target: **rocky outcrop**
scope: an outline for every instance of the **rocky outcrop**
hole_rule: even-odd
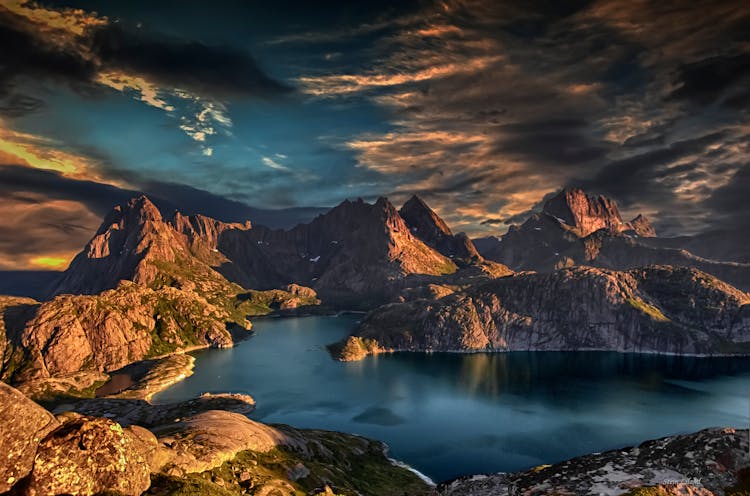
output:
[[[630,221],[630,230],[638,236],[646,238],[656,237],[657,236],[656,232],[648,218],[641,214],[638,214],[634,219]]]
[[[414,236],[442,254],[463,264],[468,264],[481,258],[470,239],[463,233],[454,235],[446,223],[418,196],[414,195],[400,208],[399,213]]]
[[[248,450],[265,453],[276,447],[284,445],[293,446],[300,442],[273,427],[251,420],[240,414],[218,410],[203,412],[167,426],[154,428],[161,441],[170,447],[172,454],[167,471],[172,468],[172,473],[198,473],[213,469],[232,459],[240,452]]]
[[[70,406],[56,418],[12,388],[0,383],[0,447],[7,462],[0,464],[2,490],[24,496],[63,494],[90,496],[97,494],[139,495],[148,493],[163,494],[258,494],[291,496],[299,494],[360,494],[367,495],[396,494],[426,495],[431,488],[415,474],[390,460],[382,443],[343,433],[298,429],[281,425],[271,426],[249,420],[245,415],[211,408],[227,408],[247,414],[248,398],[231,395],[207,395],[195,400],[172,405],[151,405],[144,401],[113,398],[89,399]],[[136,425],[123,425],[120,419],[146,421],[149,429]],[[76,413],[86,408],[87,414]]]
[[[586,349],[687,354],[746,353],[750,348],[750,296],[696,269],[654,266],[622,272],[586,267],[563,269],[547,274],[526,273],[492,280],[435,300],[418,300],[384,306],[371,312],[362,323],[354,336],[333,349],[340,359],[360,358],[365,354],[387,350],[436,351],[586,350]]]
[[[169,287],[154,290],[125,282],[118,289],[106,291],[98,295],[63,295],[40,305],[31,319],[23,326],[18,339],[18,345],[13,351],[12,368],[7,367],[2,371],[5,378],[16,382],[35,381],[68,375],[85,370],[110,372],[138,360],[188,348],[212,346],[218,347],[231,346],[233,341],[226,324],[233,319],[224,309],[210,303],[196,294]]]
[[[40,440],[60,425],[54,416],[13,388],[1,382],[0,384],[0,493],[5,493],[18,482],[25,478],[31,471],[37,451],[37,446]]]
[[[599,494],[634,496],[656,496],[683,495],[706,496],[729,494],[744,494],[747,489],[747,468],[750,464],[747,430],[723,429],[714,428],[687,435],[674,436],[646,442],[638,446],[580,457],[550,466],[541,466],[524,472],[466,477],[442,484],[436,490],[436,496],[510,496],[520,494],[532,494],[541,496]]]

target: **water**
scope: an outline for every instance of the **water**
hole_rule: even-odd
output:
[[[256,335],[232,349],[199,351],[194,375],[159,395],[154,401],[162,402],[188,399],[207,391],[249,393],[259,404],[251,417],[266,422],[350,432],[388,442],[393,456],[404,461],[438,481],[464,474],[518,470],[583,454],[631,445],[650,438],[693,431],[712,426],[747,426],[750,388],[750,358],[695,358],[591,352],[564,353],[552,352],[492,354],[403,354],[383,355],[352,363],[333,362],[323,346],[347,335],[355,325],[356,316],[261,320],[255,322]]]

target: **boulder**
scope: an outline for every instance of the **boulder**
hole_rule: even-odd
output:
[[[118,424],[107,419],[68,414],[59,417],[63,422],[62,426],[50,433],[40,443],[25,493],[30,496],[65,494],[90,495],[107,492],[130,496],[140,495],[150,487],[150,466],[144,455],[143,449],[149,442],[143,432],[126,431]]]
[[[60,425],[52,414],[13,388],[0,381],[0,493],[6,492],[17,482],[28,475],[32,468],[37,449],[38,442],[54,429]]]

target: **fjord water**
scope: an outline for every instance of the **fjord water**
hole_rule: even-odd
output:
[[[315,317],[257,320],[254,335],[234,348],[198,352],[195,374],[159,395],[154,401],[165,402],[192,398],[204,392],[241,392],[253,395],[258,405],[251,417],[264,422],[351,432],[387,442],[393,455],[438,481],[464,474],[517,470],[589,453],[630,445],[655,437],[698,430],[710,426],[747,426],[750,385],[750,358],[704,358],[588,352],[562,353],[555,352],[483,354],[396,354],[371,357],[360,362],[342,363],[331,360],[324,346],[345,336],[353,329],[358,316],[346,315],[335,317]]]

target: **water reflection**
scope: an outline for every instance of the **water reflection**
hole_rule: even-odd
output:
[[[254,418],[306,427],[346,431],[384,440],[391,446],[393,454],[438,480],[469,473],[517,470],[582,454],[637,443],[646,439],[718,425],[744,426],[747,422],[747,392],[750,387],[750,360],[745,358],[704,358],[588,352],[572,353],[439,354],[397,354],[372,357],[360,362],[341,363],[331,360],[323,346],[347,335],[354,324],[354,318],[313,318],[258,321],[254,337],[232,350],[210,350],[197,355],[195,374],[158,397],[157,402],[184,399],[206,392],[234,391],[252,394],[259,403]]]

